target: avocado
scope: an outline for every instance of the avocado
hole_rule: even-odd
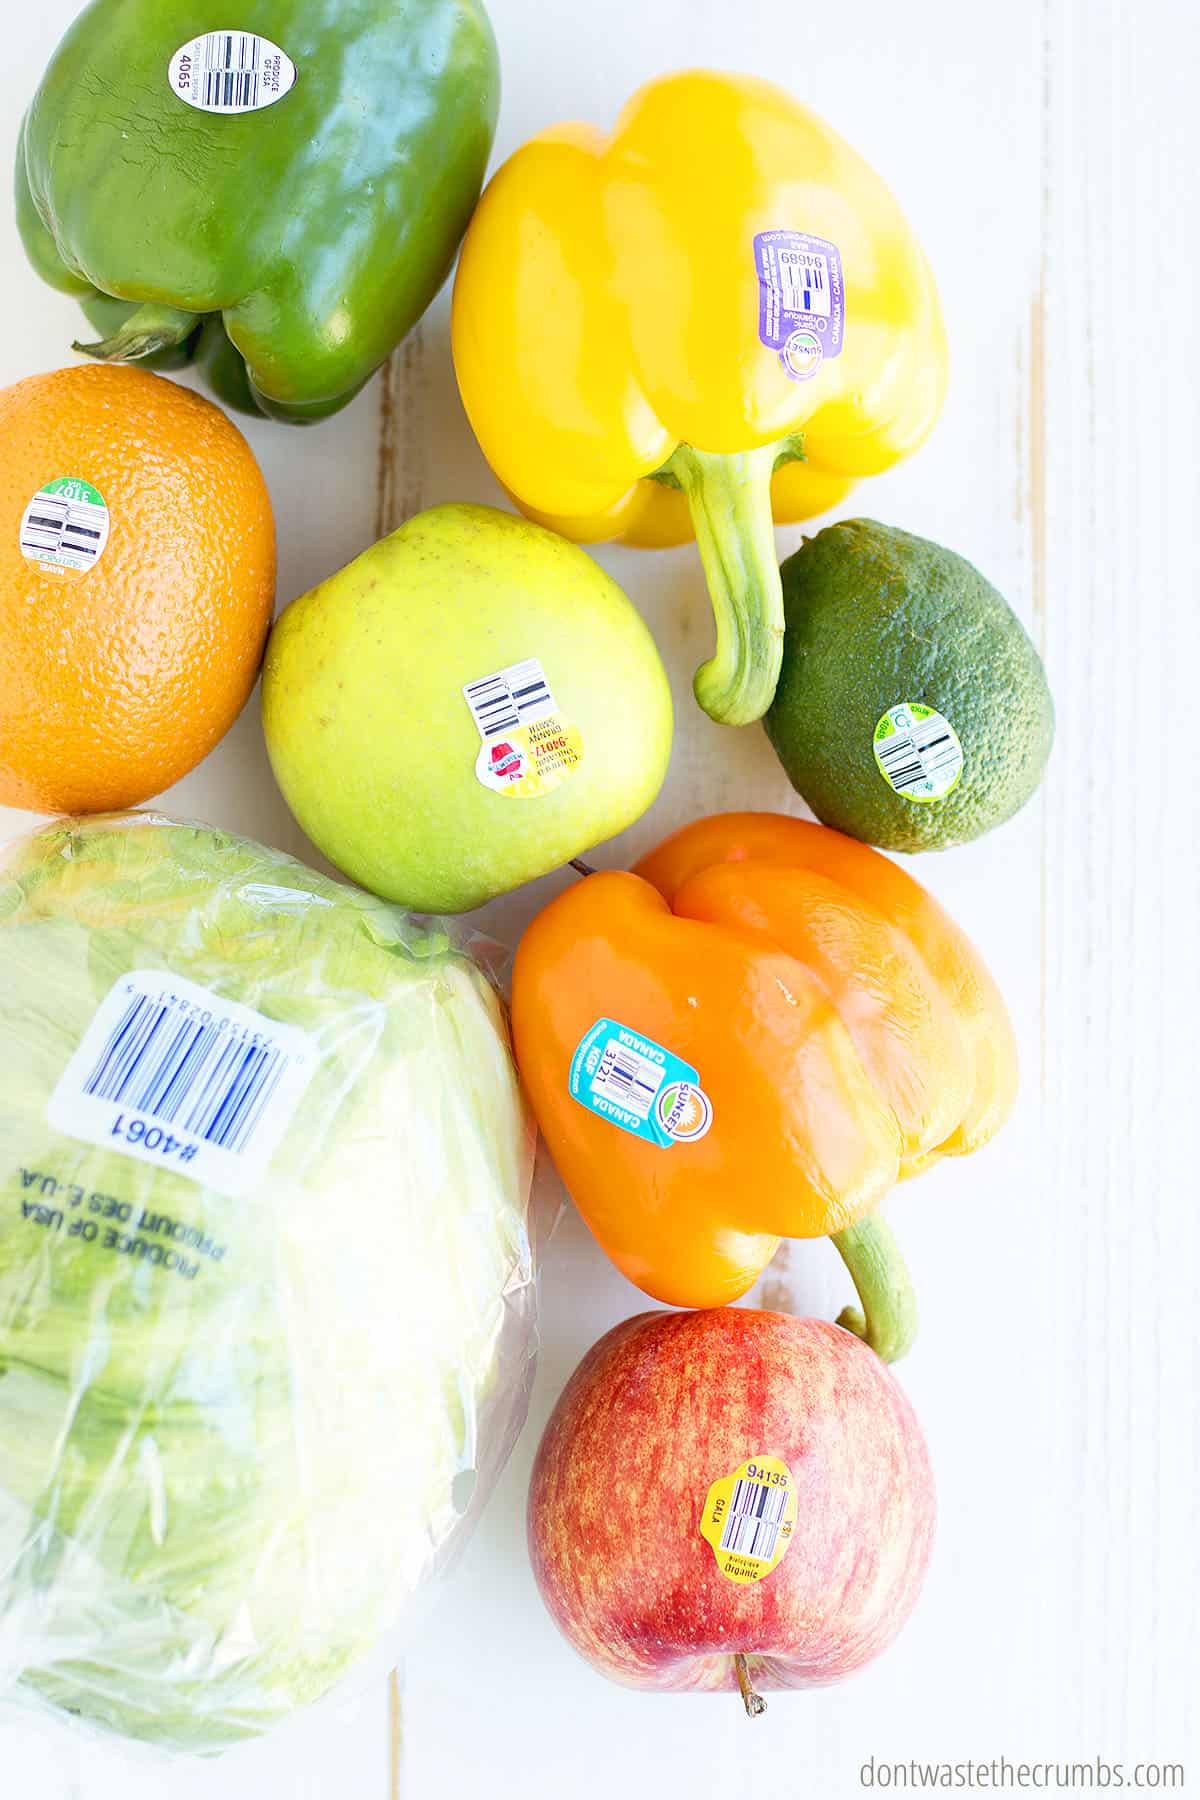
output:
[[[781,678],[764,726],[793,786],[823,823],[883,849],[911,852],[966,843],[1000,825],[1022,807],[1040,784],[1054,736],[1054,707],[1037,649],[1002,595],[964,558],[933,542],[864,518],[825,527],[782,565],[786,629]]]

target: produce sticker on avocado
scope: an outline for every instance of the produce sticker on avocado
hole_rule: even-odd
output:
[[[120,977],[100,1004],[49,1099],[46,1122],[62,1134],[187,1177],[232,1197],[246,1195],[260,1182],[320,1060],[313,1040],[301,1028],[271,1019],[165,970],[138,970]]]
[[[831,241],[795,230],[775,230],[757,234],[753,243],[759,287],[759,336],[763,346],[777,351],[785,373],[795,382],[814,377],[825,360],[839,356],[843,346],[845,315],[844,288],[840,252]]]
[[[218,30],[205,33],[182,44],[169,61],[168,77],[172,90],[190,106],[209,113],[238,114],[260,110],[275,103],[290,91],[298,77],[296,67],[284,51],[268,39],[251,32],[239,30]]]
[[[961,777],[965,759],[961,743],[953,726],[943,714],[921,703],[905,701],[892,706],[879,720],[874,731],[873,747],[876,763],[887,784],[902,798],[923,804],[941,799],[954,789]]]
[[[584,751],[581,731],[561,714],[539,659],[530,658],[468,683],[462,690],[482,740],[474,767],[478,781],[493,792],[514,799],[537,799],[559,788],[583,763]]]
[[[569,1073],[569,1093],[582,1105],[623,1130],[661,1148],[698,1141],[707,1134],[713,1119],[712,1104],[700,1084],[698,1072],[665,1048],[611,1019],[600,1019],[583,1038],[574,1052]]]
[[[102,555],[108,541],[110,526],[109,510],[100,492],[89,482],[77,477],[59,477],[44,484],[31,498],[22,515],[19,538],[22,555],[46,576],[70,579],[90,571]]]
[[[790,1546],[798,1509],[796,1487],[788,1465],[776,1456],[760,1455],[747,1460],[731,1474],[712,1483],[706,1497],[699,1531],[712,1548],[719,1570],[725,1578],[740,1585],[760,1581],[773,1572]]]

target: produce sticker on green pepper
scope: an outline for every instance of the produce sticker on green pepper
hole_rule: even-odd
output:
[[[238,114],[268,108],[290,91],[297,78],[296,66],[279,46],[254,33],[235,29],[207,32],[181,45],[170,61],[168,74],[171,88],[187,104],[201,111],[223,114]]]

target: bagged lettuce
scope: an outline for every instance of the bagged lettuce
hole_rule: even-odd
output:
[[[136,814],[54,825],[17,845],[0,873],[0,1696],[25,1696],[152,1744],[207,1753],[256,1735],[324,1693],[395,1628],[496,1477],[524,1417],[531,1353],[533,1288],[526,1220],[533,1151],[499,1000],[467,951],[452,937],[260,846],[205,827]]]

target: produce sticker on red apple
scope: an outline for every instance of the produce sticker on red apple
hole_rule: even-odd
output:
[[[719,1570],[725,1578],[741,1585],[758,1581],[771,1574],[789,1549],[798,1509],[795,1484],[787,1464],[773,1455],[759,1455],[747,1460],[732,1473],[713,1482],[706,1497],[700,1530],[713,1549]]]
[[[466,684],[463,692],[482,740],[475,766],[477,779],[493,792],[515,799],[535,799],[555,790],[574,774],[583,761],[582,732],[561,715],[540,660],[530,658]]]

